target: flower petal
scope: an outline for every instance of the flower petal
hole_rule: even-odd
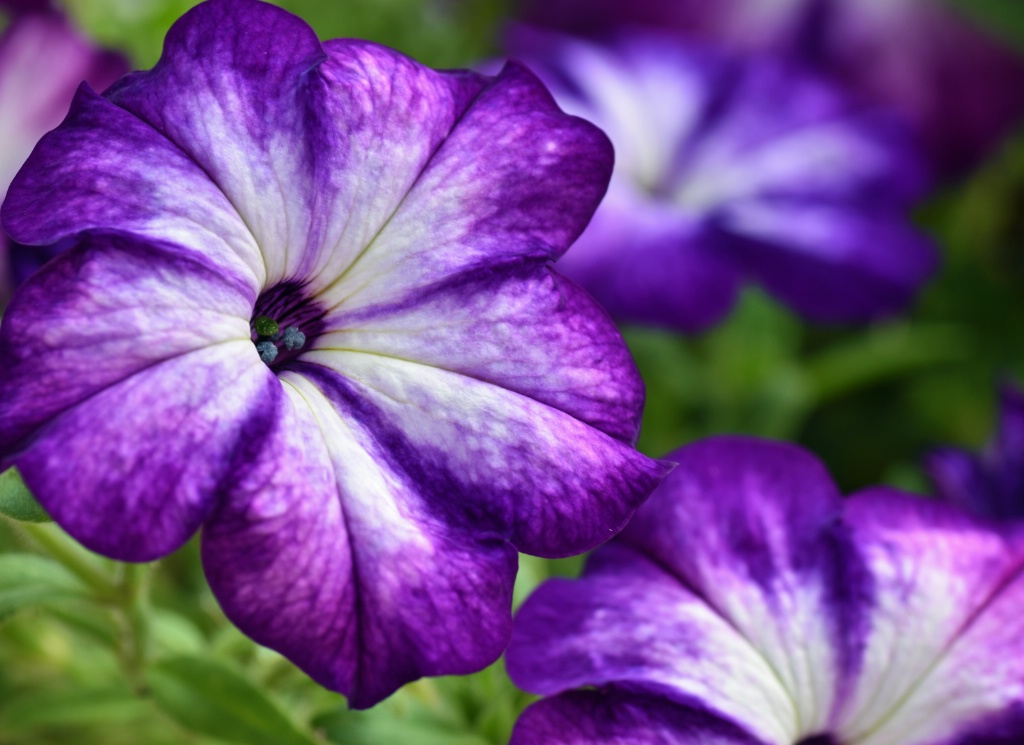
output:
[[[680,465],[622,533],[620,541],[662,564],[717,611],[765,658],[795,702],[800,733],[823,731],[829,726],[834,707],[858,672],[866,618],[873,601],[873,583],[841,523],[842,498],[820,462],[794,446],[736,437],[719,437],[694,444],[668,457]]]
[[[863,210],[817,203],[803,203],[784,200],[754,200],[732,205],[722,218],[723,227],[734,237],[730,250],[742,267],[788,305],[818,323],[850,322],[888,315],[903,309],[910,303],[920,285],[936,271],[938,256],[931,242],[908,224],[904,216],[887,211]]]
[[[66,114],[76,88],[84,77],[95,87],[105,88],[126,70],[126,62],[120,55],[95,48],[58,12],[37,12],[50,9],[49,2],[14,4],[14,11],[29,11],[13,19],[0,37],[0,144],[0,201],[5,199],[11,182],[41,136],[58,125]],[[0,310],[6,305],[14,289],[21,283],[25,270],[34,271],[50,258],[46,253],[27,251],[20,258],[10,255],[12,250],[23,249],[11,245],[6,235],[0,234]]]
[[[0,7],[16,13],[41,13],[46,11],[52,9],[52,0],[0,0]]]
[[[880,109],[872,109],[843,90],[824,83],[800,66],[781,63],[767,56],[732,61],[732,78],[716,81],[727,96],[727,104],[712,112],[710,125],[700,131],[700,143],[678,174],[683,204],[710,207],[760,197],[847,203],[861,207],[883,206],[895,211],[907,208],[928,192],[928,172],[913,146],[912,135],[899,119]],[[715,80],[709,77],[705,85],[716,86]],[[784,108],[777,105],[780,99],[788,102]]]
[[[441,146],[390,221],[342,279],[320,297],[329,305],[357,309],[399,300],[413,290],[421,290],[469,270],[553,259],[561,255],[583,230],[606,189],[614,157],[608,139],[591,124],[561,113],[542,84],[526,69],[512,62],[473,102]]]
[[[1024,389],[1014,383],[1006,382],[1000,390],[999,403],[999,423],[995,446],[995,456],[1006,470],[1017,470],[1017,479],[1013,485],[1020,489],[1024,486],[1021,482],[1024,477],[1024,429]]]
[[[928,455],[925,466],[941,497],[979,516],[1004,520],[1013,520],[1024,517],[1024,391],[1008,381],[1000,391],[999,426],[994,440],[982,454],[976,455],[959,449],[943,448]]]
[[[656,35],[618,35],[611,48],[525,26],[513,26],[505,38],[515,57],[526,59],[567,113],[598,123],[616,147],[616,173],[612,180],[641,186],[648,199],[665,188],[665,174],[678,164],[678,145],[699,133],[707,123],[708,109],[717,105],[732,73],[727,60],[707,49],[696,49]]]
[[[205,257],[247,284],[254,294],[266,275],[259,249],[236,211],[206,173],[156,130],[83,86],[77,93],[65,123],[42,139],[13,183],[2,210],[4,227],[19,243],[48,244],[88,230],[128,232],[148,240],[176,243]],[[53,209],[54,200],[61,204],[61,209]]]
[[[465,674],[481,669],[498,658],[510,634],[510,606],[517,561],[515,550],[492,536],[454,530],[425,511],[425,504],[366,423],[356,418],[358,401],[332,401],[298,374],[285,373],[284,394],[271,404],[275,422],[266,440],[250,442],[240,451],[229,493],[204,530],[203,560],[209,582],[229,618],[253,639],[282,652],[323,685],[345,694],[354,708],[370,707],[405,683],[424,675]]]
[[[974,514],[990,518],[1007,517],[1013,516],[1016,511],[1014,505],[1002,504],[1002,495],[995,490],[978,457],[968,451],[952,448],[943,448],[928,454],[925,464],[929,476],[938,488],[944,500]]]
[[[467,71],[437,72],[397,52],[370,42],[344,39],[324,43],[328,58],[319,68],[323,88],[317,91],[318,105],[322,107],[323,140],[314,156],[323,172],[314,186],[312,210],[326,218],[318,233],[312,236],[297,273],[319,277],[309,286],[312,293],[334,283],[370,245],[403,204],[406,196],[465,110],[490,79]]]
[[[731,724],[694,709],[688,709],[655,697],[615,688],[594,691],[574,691],[535,703],[525,710],[516,725],[509,745],[679,745],[683,743],[699,743],[703,745],[761,745],[760,741]]]
[[[125,61],[118,55],[96,49],[76,31],[64,17],[56,13],[43,13],[18,17],[6,28],[0,41],[0,140],[4,144],[0,152],[0,198],[36,142],[44,133],[58,125],[67,112],[69,103],[83,78],[91,80],[98,87],[105,88],[124,71]]]
[[[951,739],[943,741],[942,745],[1016,745],[1024,740],[1024,707],[1018,704],[998,714],[983,718],[972,725],[969,729],[959,732]]]
[[[557,410],[510,391],[448,371],[398,359],[357,352],[315,350],[303,355],[303,363],[294,367],[317,384],[334,403],[365,424],[379,444],[380,456],[418,492],[427,512],[451,526],[472,526],[473,531],[506,540],[522,552],[551,557],[573,555],[600,544],[618,532],[668,469],[624,444]]]
[[[702,0],[676,0],[669,2],[662,0],[636,0],[626,4],[618,0],[521,0],[515,4],[521,10],[521,14],[528,22],[571,33],[605,37],[618,30],[642,25],[660,29],[680,30],[708,25],[727,9],[731,9],[737,4],[737,0],[718,0],[712,4]]]
[[[142,243],[128,236],[88,236],[77,248],[58,257],[23,286],[5,314],[0,329],[0,357],[4,362],[4,373],[0,380],[0,453],[10,453],[31,440],[33,433],[55,416],[119,382],[162,361],[229,340],[249,341],[248,320],[254,298],[245,282],[233,283],[205,258],[176,247]]]
[[[977,165],[1020,123],[1024,110],[1024,60],[1014,47],[994,34],[987,33],[955,6],[921,0],[899,0],[888,3],[856,2],[835,3],[818,23],[827,24],[827,42],[806,51],[821,68],[866,96],[896,108],[919,128],[924,145],[937,165],[947,175],[956,176]]]
[[[471,73],[437,73],[398,53],[369,42],[342,40],[320,45],[313,31],[301,19],[269,4],[238,0],[211,0],[188,12],[170,31],[160,63],[150,72],[138,74],[112,91],[112,99],[164,133],[208,173],[236,207],[262,249],[267,265],[267,286],[298,276],[315,278],[313,291],[331,283],[364,249],[390,218],[428,161],[485,80]]]
[[[612,316],[625,322],[646,323],[691,333],[703,331],[721,320],[735,304],[741,274],[730,262],[716,235],[673,208],[627,193],[613,182],[612,189],[583,235],[557,264],[557,269],[587,288]]]
[[[1007,534],[952,507],[886,489],[876,489],[851,497],[846,510],[847,523],[875,578],[877,605],[870,618],[870,631],[865,640],[863,668],[858,683],[842,711],[837,730],[838,740],[874,744],[926,745],[959,741],[952,735],[984,727],[1024,705],[1024,623],[1020,610],[1024,605],[1024,536]]]
[[[303,20],[271,4],[246,0],[213,0],[198,5],[180,18],[168,32],[160,62],[151,70],[124,77],[106,96],[165,136],[212,179],[237,211],[262,250],[266,265],[265,288],[281,280],[287,272],[289,251],[302,251],[310,234],[310,202],[317,183],[314,151],[320,143],[315,137],[317,118],[322,114],[309,99],[320,81],[314,69],[327,57],[313,31]]]
[[[582,686],[600,686],[614,682],[670,700],[678,707],[694,705],[747,729],[769,742],[794,742],[799,735],[797,710],[770,662],[703,598],[686,588],[679,579],[638,552],[616,543],[599,550],[588,564],[584,577],[577,581],[554,579],[544,584],[528,599],[518,614],[507,656],[508,671],[516,684],[533,693],[558,694]]]
[[[188,539],[208,513],[231,451],[268,385],[277,385],[249,339],[248,316],[253,299],[243,282],[233,286],[210,261],[174,246],[146,245],[126,236],[87,236],[79,247],[57,258],[23,285],[0,325],[0,357],[6,366],[0,380],[0,466],[17,465],[30,488],[56,521],[83,544],[104,555],[125,560],[149,560],[172,551]]]
[[[260,407],[277,381],[258,357],[250,340],[241,340],[210,347],[161,362],[99,392],[53,420],[12,459],[30,489],[57,523],[87,548],[122,561],[148,561],[170,553],[185,543],[209,514],[239,440],[250,437],[261,421]]]
[[[329,320],[328,330],[316,343],[317,348],[348,349],[410,360],[491,383],[560,410],[623,441],[633,442],[638,433],[644,394],[643,383],[616,328],[586,293],[545,266],[524,265],[505,272],[471,272],[454,277],[451,282],[409,296],[400,301],[351,313],[339,312]]]

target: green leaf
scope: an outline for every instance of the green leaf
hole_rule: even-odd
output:
[[[149,703],[140,700],[129,691],[122,689],[81,690],[77,688],[65,691],[41,691],[24,694],[5,700],[0,715],[0,732],[7,733],[20,732],[43,727],[57,727],[97,725],[108,726],[152,716],[153,712]]]
[[[43,523],[52,522],[52,519],[38,503],[25,485],[18,471],[13,467],[0,474],[0,513],[16,520],[24,522]]]
[[[186,617],[164,609],[153,609],[151,613],[152,632],[154,639],[161,648],[175,655],[192,655],[200,653],[205,648],[205,640],[201,631]]]
[[[215,660],[192,656],[179,656],[156,663],[147,671],[146,680],[156,703],[169,715],[186,728],[195,732],[246,745],[313,745],[314,739],[299,730],[272,699],[235,669]]]
[[[857,390],[918,371],[969,359],[974,350],[970,333],[959,325],[895,322],[874,328],[826,349],[807,361],[807,373],[818,401],[830,400]]]
[[[382,717],[363,718],[347,727],[325,731],[330,740],[345,745],[379,745],[383,743],[415,743],[415,745],[493,745],[489,741],[477,734],[453,731],[414,721],[389,720]]]
[[[387,705],[366,711],[355,711],[339,708],[319,716],[313,721],[316,728],[324,734],[330,742],[342,745],[379,745],[383,743],[414,743],[418,745],[493,745],[490,741],[481,735],[470,731],[468,722],[462,729],[435,721],[421,712],[397,711]]]
[[[22,609],[70,600],[83,600],[91,597],[83,584],[62,566],[51,560],[37,555],[16,553],[0,555],[0,618]]]

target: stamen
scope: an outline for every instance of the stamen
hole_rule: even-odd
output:
[[[269,365],[275,361],[278,355],[278,349],[273,341],[264,340],[256,343],[256,347],[261,359],[265,364]]]
[[[285,329],[280,340],[284,347],[290,351],[295,351],[302,348],[306,342],[306,335],[296,327],[292,326]]]
[[[304,294],[304,284],[286,280],[260,293],[250,320],[250,336],[263,362],[278,373],[302,355],[307,348],[323,332],[325,311],[321,306]]]

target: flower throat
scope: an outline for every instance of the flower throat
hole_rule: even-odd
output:
[[[307,349],[323,329],[323,309],[303,293],[303,285],[295,282],[283,282],[260,294],[250,325],[251,338],[263,362],[273,369],[278,369]]]

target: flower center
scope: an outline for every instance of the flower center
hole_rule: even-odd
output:
[[[822,734],[805,738],[799,741],[796,745],[838,745],[835,739],[829,734]]]
[[[299,351],[306,343],[306,336],[301,330],[294,326],[290,326],[282,330],[277,322],[266,316],[258,316],[253,323],[253,329],[256,334],[255,344],[262,361],[269,365],[275,362],[282,348],[288,351]]]
[[[257,301],[254,314],[250,323],[251,337],[262,361],[274,370],[280,369],[289,361],[299,356],[323,330],[323,309],[303,293],[303,284],[296,282],[283,282],[262,293]]]

